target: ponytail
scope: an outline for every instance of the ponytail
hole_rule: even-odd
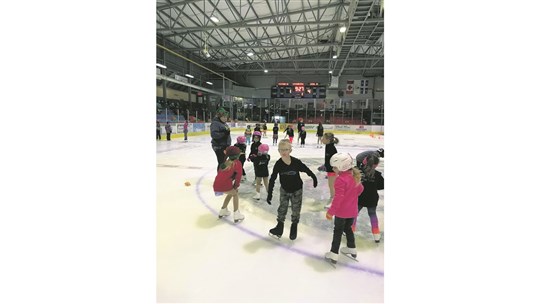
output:
[[[328,139],[329,142],[334,144],[338,144],[339,143],[339,139],[335,137],[333,133],[329,132],[325,132],[327,133],[324,133],[323,137],[327,139]]]
[[[371,155],[366,156],[362,162],[363,171],[365,175],[365,177],[369,179],[373,178],[375,170],[375,166],[379,164],[379,157],[373,154],[369,154]]]
[[[232,166],[234,162],[234,161],[229,158],[227,158],[227,160],[220,165],[220,170],[229,170],[234,166]]]
[[[352,170],[352,174],[354,179],[357,184],[361,183],[361,179],[362,175],[361,171],[356,167],[353,167]]]

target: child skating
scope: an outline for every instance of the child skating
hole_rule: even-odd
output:
[[[357,199],[364,189],[364,187],[361,182],[361,174],[358,168],[353,167],[353,159],[349,154],[341,153],[337,153],[332,156],[330,160],[330,164],[337,175],[335,183],[335,193],[331,205],[326,214],[326,218],[331,221],[334,216],[334,224],[333,237],[330,251],[325,254],[325,259],[333,264],[337,263],[339,251],[343,233],[345,232],[347,246],[340,249],[342,253],[355,259],[357,255],[354,234],[352,230],[352,225],[358,213]]]
[[[281,157],[274,165],[270,180],[267,199],[267,203],[271,205],[273,188],[277,177],[279,174],[279,180],[281,185],[280,190],[280,203],[278,209],[277,226],[269,230],[269,235],[279,238],[283,235],[284,225],[288,209],[289,201],[291,202],[291,225],[289,237],[291,240],[295,240],[297,236],[297,226],[299,221],[302,204],[303,186],[303,182],[300,176],[300,171],[308,174],[313,180],[313,187],[317,188],[317,179],[314,173],[300,160],[290,155],[292,148],[291,141],[284,139],[278,143],[278,150]]]
[[[244,135],[246,139],[246,145],[248,145],[248,147],[251,143],[252,133],[251,126],[249,125],[248,124],[244,132]]]
[[[305,141],[307,133],[304,126],[302,126],[299,132],[300,143],[300,147],[303,148],[305,147]]]
[[[234,146],[238,147],[240,150],[240,154],[239,159],[242,165],[242,177],[241,181],[245,181],[246,179],[246,174],[244,168],[244,164],[246,160],[246,154],[245,154],[247,147],[245,143],[246,143],[246,137],[244,136],[238,136],[237,138],[237,142]]]
[[[358,214],[364,206],[366,207],[370,219],[371,229],[375,243],[379,243],[381,238],[376,211],[379,199],[378,190],[384,190],[384,178],[381,172],[375,170],[379,163],[378,153],[372,153],[360,159],[361,155],[357,155],[357,164],[362,173],[362,183],[364,187],[364,191],[358,197],[357,203],[358,205]],[[353,229],[356,225],[356,220],[353,224]]]
[[[233,200],[234,213],[233,218],[235,223],[242,221],[244,217],[239,210],[239,206],[238,189],[240,185],[240,181],[242,174],[242,166],[238,158],[240,154],[240,149],[234,146],[230,146],[225,149],[226,160],[222,163],[219,166],[218,172],[213,184],[213,188],[217,197],[226,193],[226,196],[218,216],[220,218],[231,215],[227,207],[232,197]]]
[[[269,147],[267,144],[261,144],[258,148],[258,152],[257,156],[252,157],[251,160],[253,162],[256,180],[256,193],[253,198],[259,201],[261,196],[260,192],[261,182],[264,182],[265,189],[268,194],[268,178],[269,174],[268,167],[270,159],[270,155],[268,155]]]
[[[286,133],[285,137],[289,136],[288,137],[291,144],[292,144],[294,137],[294,130],[291,125],[288,125],[284,132],[285,133]]]
[[[250,161],[251,161],[252,158],[257,156],[258,152],[258,147],[262,144],[260,140],[261,140],[261,134],[259,131],[255,131],[253,132],[252,141],[253,141],[251,145],[249,155],[247,160]],[[253,181],[253,185],[256,185],[256,176]]]
[[[322,142],[325,146],[325,161],[324,165],[320,166],[318,169],[319,171],[326,172],[328,181],[328,185],[330,194],[330,199],[329,197],[328,204],[323,208],[327,209],[330,207],[332,199],[333,199],[335,191],[334,190],[334,184],[336,177],[336,175],[332,168],[330,164],[330,160],[333,155],[337,153],[337,149],[334,145],[339,143],[339,139],[335,137],[333,133],[328,132],[323,135]]]
[[[273,146],[276,145],[277,145],[278,140],[278,136],[279,128],[278,123],[275,123],[273,129]]]
[[[324,132],[324,127],[323,127],[321,122],[320,121],[317,127],[317,133],[316,131],[317,140],[317,148],[322,148],[322,139]]]

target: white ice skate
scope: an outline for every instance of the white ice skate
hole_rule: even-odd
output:
[[[357,252],[355,248],[342,247],[340,250],[341,253],[350,258],[358,262],[357,258],[356,260],[357,254]]]
[[[245,218],[243,214],[241,214],[239,210],[238,210],[234,212],[233,218],[235,223],[237,223],[241,221]]]
[[[376,243],[379,243],[380,242],[380,238],[381,238],[380,234],[374,234],[373,237],[374,235],[374,239]]]
[[[253,197],[254,199],[259,200],[260,200],[261,196],[260,192],[256,193]]]
[[[328,262],[335,268],[335,264],[337,263],[338,256],[337,254],[330,251],[325,254],[325,260]]]
[[[218,216],[220,218],[222,218],[230,215],[230,211],[229,210],[225,208],[226,209],[221,209]]]

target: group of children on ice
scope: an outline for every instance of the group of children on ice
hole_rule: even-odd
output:
[[[269,145],[261,143],[262,134],[258,123],[252,132],[249,125],[243,136],[238,136],[236,145],[225,148],[226,161],[220,165],[214,184],[216,195],[227,194],[219,213],[219,217],[229,216],[231,212],[226,208],[233,198],[234,213],[233,218],[236,223],[244,219],[238,208],[238,189],[240,182],[246,180],[244,166],[246,160],[254,164],[256,192],[254,199],[260,200],[261,196],[260,188],[262,182],[267,191],[267,204],[272,203],[274,185],[278,175],[280,180],[279,202],[276,226],[268,231],[270,235],[280,238],[283,233],[284,225],[289,205],[291,209],[291,224],[288,237],[295,241],[302,206],[303,182],[299,174],[303,172],[312,178],[314,189],[318,183],[316,175],[299,159],[291,156],[294,131],[290,125],[285,131],[290,139],[283,139],[277,143],[279,128],[276,123],[273,128],[273,145],[277,144],[280,157],[276,162],[270,176],[268,168],[270,160]],[[326,173],[330,192],[330,198],[326,207],[326,218],[334,221],[333,238],[330,251],[325,254],[325,259],[335,264],[339,253],[342,235],[346,236],[346,247],[341,248],[342,253],[353,257],[357,256],[354,234],[357,216],[363,207],[367,209],[375,242],[380,242],[380,234],[376,212],[379,196],[377,190],[384,190],[384,178],[376,168],[379,163],[379,157],[384,157],[384,150],[366,151],[358,154],[355,161],[349,153],[338,153],[335,146],[340,141],[331,133],[323,133],[322,123],[317,129],[317,148],[325,146],[325,163],[317,169]],[[297,129],[300,133],[300,148],[305,146],[305,127],[300,120]],[[252,141],[248,155],[247,146]]]

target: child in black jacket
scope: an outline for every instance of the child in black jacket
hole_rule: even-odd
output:
[[[242,171],[243,175],[241,181],[245,181],[246,179],[246,174],[244,168],[244,164],[246,160],[246,148],[247,150],[246,141],[246,137],[244,136],[238,136],[237,139],[237,143],[233,146],[235,146],[239,148],[241,152],[240,155],[238,159],[239,159],[242,165]]]
[[[268,155],[269,150],[269,146],[266,144],[261,144],[258,149],[258,154],[255,156],[251,156],[251,161],[253,162],[255,174],[256,182],[256,193],[253,198],[259,201],[261,196],[260,191],[261,182],[263,182],[265,188],[268,194],[268,178],[269,174],[268,167],[270,159],[270,155]]]
[[[381,172],[375,170],[379,163],[379,159],[378,155],[373,153],[363,158],[361,162],[357,163],[362,173],[362,183],[364,187],[364,190],[358,198],[358,212],[364,207],[366,207],[370,220],[373,236],[376,243],[380,243],[380,232],[378,224],[378,218],[376,212],[379,199],[378,190],[384,190],[384,178]],[[353,224],[353,230],[355,230],[356,220]]]
[[[317,188],[317,179],[314,173],[299,159],[289,156],[292,151],[292,146],[288,139],[282,139],[277,146],[281,157],[274,165],[270,180],[267,199],[267,203],[271,204],[273,188],[276,179],[279,173],[280,189],[280,203],[278,208],[277,225],[269,231],[270,235],[280,238],[283,233],[284,224],[290,200],[292,210],[291,219],[292,223],[291,225],[289,239],[294,240],[297,236],[297,227],[299,220],[302,203],[303,187],[303,182],[300,176],[300,172],[306,172],[313,180],[313,187]]]
[[[258,153],[258,149],[261,144],[261,135],[260,131],[254,131],[253,134],[253,143],[251,144],[250,151],[248,158],[248,161],[251,161],[253,157],[256,157]],[[254,186],[256,183],[256,175],[253,183]]]
[[[302,126],[299,133],[300,141],[300,146],[301,148],[305,147],[305,141],[307,133],[304,126]]]

